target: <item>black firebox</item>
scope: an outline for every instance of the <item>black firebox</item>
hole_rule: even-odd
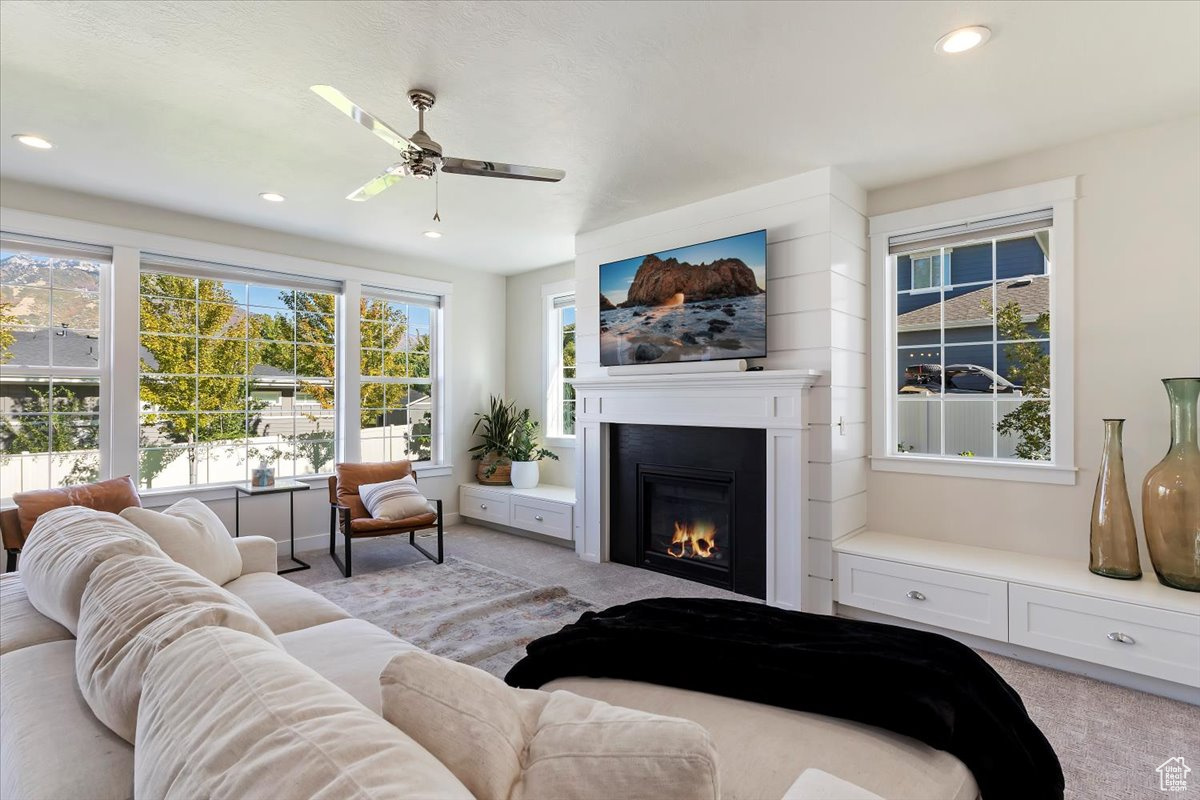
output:
[[[641,567],[728,589],[749,596],[765,598],[766,435],[764,430],[721,428],[618,424],[610,425],[610,558],[615,562]]]

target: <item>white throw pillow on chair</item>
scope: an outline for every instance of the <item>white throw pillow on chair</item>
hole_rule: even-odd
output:
[[[127,508],[120,515],[150,536],[171,559],[195,571],[218,585],[224,585],[242,574],[242,558],[228,531],[215,513],[203,503],[194,498],[184,498],[162,512],[144,508]]]
[[[411,474],[395,480],[371,484],[363,484],[358,487],[358,494],[372,517],[379,519],[400,520],[436,512],[436,507],[419,492],[414,478]]]

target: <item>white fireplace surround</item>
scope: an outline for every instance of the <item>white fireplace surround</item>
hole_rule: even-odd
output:
[[[783,608],[805,611],[811,603],[804,602],[806,551],[805,518],[807,507],[807,392],[822,374],[812,370],[777,370],[754,372],[610,376],[575,379],[577,500],[574,520],[577,555],[588,561],[607,561],[609,549],[609,423],[762,429],[766,431],[766,603]]]

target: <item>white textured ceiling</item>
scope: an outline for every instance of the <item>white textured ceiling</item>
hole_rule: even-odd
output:
[[[487,2],[4,2],[0,8],[0,171],[6,176],[506,274],[572,259],[574,233],[822,166],[836,165],[870,188],[1200,110],[1200,2],[971,2],[713,3]],[[433,210],[433,183],[405,182],[364,204],[343,197],[396,159],[395,151],[339,115],[307,89],[315,83],[330,83],[405,134],[417,127],[404,92],[419,85],[439,95],[425,126],[450,155],[556,167],[568,172],[559,185],[445,175],[441,181],[442,240],[423,238]],[[989,24],[995,33],[987,47],[955,58],[934,54],[932,44],[944,32],[965,24]],[[50,152],[29,151],[10,139],[17,132],[38,132],[58,145]],[[287,195],[286,204],[266,204],[256,196],[269,189]]]

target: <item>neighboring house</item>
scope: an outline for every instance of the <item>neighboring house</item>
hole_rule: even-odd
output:
[[[1035,236],[1004,243],[1003,258],[997,251],[995,298],[992,285],[962,286],[992,279],[992,257],[990,245],[964,247],[946,251],[944,265],[936,256],[916,254],[898,259],[899,281],[897,328],[899,385],[903,384],[905,367],[914,364],[939,362],[940,328],[945,328],[944,364],[975,364],[1009,378],[1010,365],[1002,341],[995,349],[995,365],[993,359],[991,304],[1001,308],[1011,301],[1017,303],[1033,339],[1042,335],[1033,333],[1033,323],[1050,308],[1045,242]],[[945,299],[943,303],[939,277],[945,281]]]

